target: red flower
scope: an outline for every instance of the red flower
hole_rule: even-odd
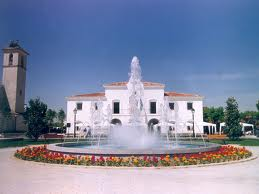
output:
[[[95,161],[95,157],[96,156],[92,155],[91,160],[92,163],[96,162]]]

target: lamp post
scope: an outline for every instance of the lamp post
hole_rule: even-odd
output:
[[[193,137],[195,137],[194,124],[194,117],[195,109],[193,107],[191,110],[192,114],[193,126]]]
[[[76,108],[73,110],[74,114],[74,139],[76,136],[76,119],[77,109]]]

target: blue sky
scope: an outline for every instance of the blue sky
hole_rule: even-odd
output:
[[[111,82],[128,80],[128,75],[131,58],[136,54],[140,59],[144,80],[165,83],[168,91],[195,93],[205,96],[204,105],[209,106],[225,106],[226,99],[230,96],[236,96],[241,110],[255,110],[255,104],[259,96],[259,0],[253,0],[179,0],[157,1],[145,0],[117,1],[55,0],[36,1],[32,0],[0,0],[0,47],[5,47],[11,39],[19,39],[21,44],[30,54],[27,75],[27,100],[38,96],[52,108],[66,108],[66,96],[83,93],[102,91],[102,84]]]

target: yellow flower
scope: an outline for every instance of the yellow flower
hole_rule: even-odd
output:
[[[129,160],[128,158],[123,158],[123,162],[127,163]]]

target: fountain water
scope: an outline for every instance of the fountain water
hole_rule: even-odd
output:
[[[142,97],[144,96],[144,87],[142,82],[141,81],[142,77],[141,76],[141,69],[140,67],[138,58],[136,56],[134,57],[133,58],[131,64],[131,70],[130,77],[129,81],[127,85],[129,96],[129,103],[130,117],[130,121],[129,121],[133,127],[134,126],[139,125],[141,116],[141,112],[144,110],[143,101]]]
[[[129,98],[129,109],[130,117],[128,125],[124,126],[117,126],[113,128],[111,135],[112,141],[117,144],[122,145],[129,147],[143,148],[148,147],[156,143],[157,139],[154,135],[148,133],[147,123],[147,119],[144,102],[143,98],[144,94],[144,88],[143,84],[141,80],[142,79],[141,74],[141,69],[138,58],[136,56],[132,58],[131,66],[131,70],[129,75],[130,77],[127,86]]]

